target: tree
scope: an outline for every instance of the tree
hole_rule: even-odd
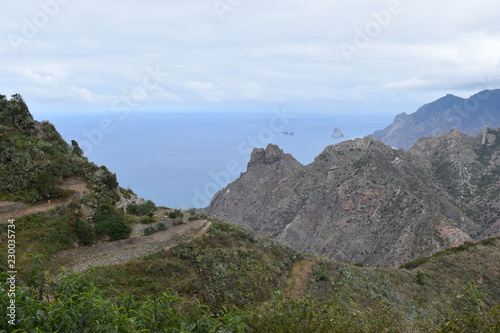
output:
[[[84,152],[83,151],[79,146],[76,140],[71,140],[71,145],[72,153],[80,157],[82,156]]]

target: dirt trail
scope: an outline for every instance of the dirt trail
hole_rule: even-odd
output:
[[[59,185],[59,188],[66,190],[73,190],[75,193],[71,197],[64,199],[54,200],[50,203],[47,202],[17,209],[9,212],[0,214],[0,223],[8,223],[8,219],[16,219],[20,218],[24,216],[38,213],[45,212],[55,209],[60,206],[70,203],[74,197],[79,197],[84,196],[90,193],[90,191],[84,181],[80,179],[70,181],[68,184]]]
[[[295,263],[294,264],[287,282],[287,287],[285,291],[286,296],[292,299],[296,299],[300,297],[305,289],[308,278],[312,271],[315,264],[315,262],[311,260],[302,260]]]
[[[61,265],[76,272],[81,272],[93,266],[94,267],[118,264],[142,257],[161,248],[168,249],[175,245],[181,241],[187,241],[200,236],[209,228],[211,222],[204,220],[199,220],[170,228],[165,231],[158,232],[150,236],[138,236],[123,240],[98,244],[92,247],[83,247],[60,252],[54,256],[51,261],[57,265]]]

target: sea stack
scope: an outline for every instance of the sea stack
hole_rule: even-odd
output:
[[[336,127],[334,130],[333,134],[330,136],[333,138],[341,138],[345,137],[345,136],[340,129]]]

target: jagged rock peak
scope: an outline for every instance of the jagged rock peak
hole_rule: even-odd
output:
[[[459,129],[455,128],[449,132],[448,136],[452,138],[467,137],[467,135],[461,132]]]
[[[482,128],[484,129],[478,134],[478,138],[479,136],[481,140],[481,145],[485,145],[490,146],[494,145],[496,141],[496,135],[490,133],[491,130],[492,129],[486,126],[486,127]]]
[[[349,146],[349,147],[363,150],[367,148],[373,144],[374,140],[372,136],[370,135],[369,135],[362,138],[357,138],[353,140],[346,141],[340,144],[344,145]]]
[[[250,160],[248,164],[248,169],[261,165],[270,165],[275,164],[281,162],[280,165],[284,162],[288,165],[301,165],[292,155],[284,153],[282,149],[278,146],[273,144],[269,144],[266,148],[255,148],[252,152]]]

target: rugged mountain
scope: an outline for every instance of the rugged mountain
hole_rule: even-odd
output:
[[[500,234],[500,129],[485,128],[473,138],[461,133],[456,129],[445,135],[420,139],[409,151],[413,155],[424,160],[442,186],[455,200],[456,205],[470,218],[478,224],[478,229],[472,232],[470,236],[481,239]]]
[[[221,219],[248,227],[258,234],[276,239],[285,244],[308,253],[320,254],[339,261],[376,266],[393,266],[455,246],[478,237],[499,235],[495,220],[500,216],[498,205],[499,181],[491,183],[490,179],[497,177],[498,155],[498,131],[488,130],[476,138],[471,138],[455,131],[435,139],[424,139],[411,151],[397,150],[369,137],[344,142],[327,147],[311,164],[304,166],[274,145],[254,150],[246,172],[238,179],[216,194],[205,212]],[[454,191],[455,187],[472,191],[468,197]],[[486,189],[489,196],[482,199],[470,199]],[[485,185],[466,186],[472,178]],[[447,182],[451,176],[455,179],[453,183]],[[482,206],[488,206],[488,212],[483,211]],[[471,179],[466,176],[475,171]],[[461,178],[453,176],[462,172]]]
[[[496,90],[485,90],[465,99],[449,94],[433,102],[420,107],[417,111],[409,115],[405,113],[398,114],[392,123],[384,129],[374,132],[372,135],[374,139],[381,140],[392,147],[409,149],[419,138],[426,137],[447,133],[455,128],[468,135],[474,135],[486,126],[494,128],[500,126],[500,89]]]

